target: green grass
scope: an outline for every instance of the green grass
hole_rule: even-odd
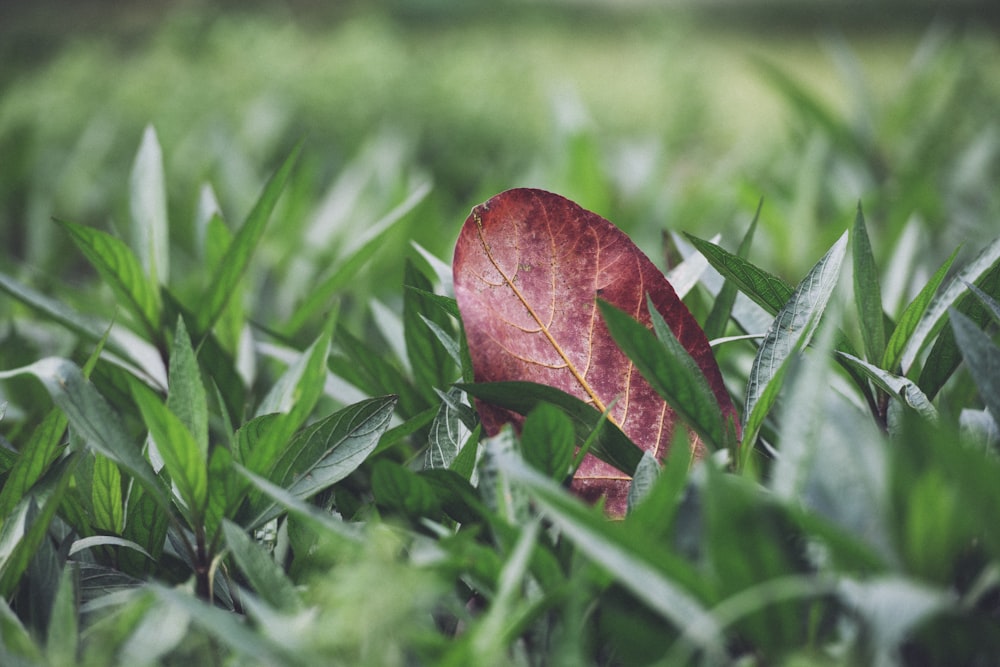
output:
[[[997,327],[1000,323],[1000,153],[995,39],[974,31],[930,32],[889,43],[830,39],[824,61],[811,37],[778,49],[733,31],[712,33],[664,20],[614,22],[630,40],[579,17],[551,27],[521,15],[508,24],[428,21],[411,31],[386,16],[359,15],[325,32],[248,14],[227,20],[182,13],[140,47],[82,39],[33,72],[5,77],[0,117],[0,391],[0,664],[703,665],[988,664],[1000,651],[1000,485]],[[709,336],[743,424],[738,447],[670,371],[655,381],[693,425],[721,443],[705,460],[691,463],[682,442],[657,466],[596,412],[550,388],[476,386],[450,281],[453,240],[472,205],[519,184],[553,188],[619,224],[664,268]],[[635,473],[627,517],[613,522],[566,491],[574,444],[586,446]],[[647,372],[691,366],[672,346],[608,308],[619,345]],[[522,431],[483,435],[472,394],[529,413]]]

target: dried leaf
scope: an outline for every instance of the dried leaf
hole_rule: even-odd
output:
[[[552,386],[584,400],[601,412],[614,402],[610,418],[638,445],[662,460],[670,443],[676,418],[673,411],[644,379],[611,337],[595,303],[598,296],[650,327],[647,294],[677,338],[702,369],[724,414],[736,414],[704,333],[663,275],[625,234],[608,221],[562,197],[541,190],[515,189],[500,194],[473,210],[459,236],[453,262],[455,295],[461,312],[477,382],[528,381]],[[624,514],[631,470],[624,472],[589,455],[577,471],[572,487],[588,500],[606,496],[609,513]],[[512,413],[481,402],[479,406],[485,433],[496,434],[504,423],[519,420]],[[703,445],[694,437],[691,445],[701,452]]]

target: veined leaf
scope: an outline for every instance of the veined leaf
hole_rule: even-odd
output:
[[[0,372],[0,380],[24,374],[33,374],[43,383],[57,405],[64,411],[72,428],[85,439],[88,446],[118,463],[143,485],[150,494],[163,508],[168,509],[170,505],[165,491],[149,463],[142,455],[139,445],[131,440],[122,429],[120,417],[91,383],[84,377],[79,368],[69,360],[53,357],[48,357],[21,368]]]
[[[196,338],[204,335],[213,325],[224,309],[249,265],[251,257],[262,236],[267,223],[301,150],[301,141],[270,179],[243,225],[234,237],[222,260],[214,272],[207,291],[203,296],[201,304],[197,311]]]
[[[208,428],[207,395],[201,380],[199,367],[183,318],[179,317],[170,357],[168,381],[169,389],[167,400],[167,407],[185,425],[197,444],[202,458],[207,457],[208,449]]]
[[[787,360],[808,343],[816,329],[839,277],[841,265],[846,252],[847,236],[846,232],[808,273],[776,316],[757,352],[750,372],[743,417],[744,457],[748,456],[760,426],[776,395]]]
[[[103,531],[118,534],[122,531],[124,520],[124,512],[121,474],[115,462],[104,456],[97,454],[94,459],[93,474],[91,482],[91,500],[94,513],[94,528]]]
[[[176,484],[193,525],[200,525],[205,510],[207,499],[207,454],[202,450],[189,430],[148,387],[133,380],[132,394],[142,414],[143,419],[160,454],[172,481]]]
[[[937,411],[917,384],[907,378],[893,374],[854,356],[843,352],[838,352],[838,355],[860,370],[885,392],[901,401],[906,405],[915,410],[927,419],[936,420],[938,416]]]
[[[154,127],[146,126],[130,175],[130,209],[133,247],[149,278],[148,284],[155,290],[155,285],[168,283],[169,273],[169,241],[166,196],[162,152]]]
[[[1000,238],[997,238],[979,253],[975,259],[966,266],[951,280],[946,288],[932,300],[915,326],[911,335],[906,338],[900,357],[900,361],[904,374],[908,373],[916,360],[917,356],[924,347],[941,329],[944,325],[948,308],[952,307],[966,292],[965,283],[974,283],[991,271],[1000,259]]]
[[[521,438],[522,456],[528,464],[558,482],[562,482],[570,473],[574,455],[575,433],[572,423],[567,415],[550,403],[542,403],[529,413],[524,422]]]
[[[986,333],[977,326],[971,319],[954,309],[950,309],[949,316],[957,342],[969,371],[979,391],[981,398],[997,424],[1000,424],[1000,350]]]
[[[528,381],[553,386],[588,403],[600,414],[613,403],[609,418],[642,447],[662,457],[670,445],[675,417],[661,396],[635,370],[633,363],[616,345],[598,311],[595,298],[600,297],[651,327],[646,294],[714,387],[724,384],[703,331],[660,271],[621,231],[608,221],[562,197],[541,190],[515,189],[500,194],[474,209],[459,234],[453,261],[455,295],[461,312],[477,382]],[[591,456],[578,467],[573,484],[577,492],[592,499],[607,495],[609,513],[621,515],[625,510],[629,477]],[[479,407],[485,433],[494,434],[511,418],[507,411],[483,402]],[[718,399],[731,410],[728,394]]]
[[[61,444],[68,423],[64,411],[55,407],[34,430],[31,437],[21,450],[0,490],[0,522],[10,511],[28,492],[54,462],[64,448]]]
[[[98,272],[102,279],[114,291],[119,303],[126,308],[154,342],[158,339],[161,304],[158,291],[151,285],[138,260],[125,243],[105,232],[72,222],[59,220],[58,224],[68,231],[73,241]]]
[[[738,256],[728,252],[719,246],[708,241],[686,234],[691,243],[706,257],[711,265],[728,280],[733,282],[742,292],[772,315],[778,313],[792,295],[793,289],[779,278],[770,274]]]
[[[460,409],[447,401],[443,401],[431,424],[428,436],[428,447],[425,457],[424,468],[449,468],[457,456],[464,441],[468,436],[468,429],[464,426],[460,417]],[[461,399],[463,393],[460,389],[452,387],[448,392],[447,396],[457,402]]]
[[[297,435],[283,451],[268,476],[295,497],[307,498],[343,479],[357,468],[375,448],[383,432],[387,429],[396,401],[395,395],[366,400],[338,411],[312,425]],[[254,507],[252,512],[260,512],[249,526],[258,526],[277,515],[273,507],[269,509]]]
[[[877,266],[875,262],[862,211],[859,203],[854,225],[851,231],[854,292],[867,359],[875,363],[883,358],[886,346],[885,327],[885,316],[882,304],[881,290]]]

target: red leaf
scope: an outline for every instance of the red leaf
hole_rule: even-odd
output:
[[[617,399],[610,416],[635,443],[663,460],[671,439],[676,416],[613,342],[595,304],[597,295],[651,327],[646,294],[703,371],[724,413],[736,415],[704,332],[657,267],[614,224],[560,196],[540,190],[516,189],[501,193],[473,210],[459,234],[453,261],[455,294],[463,319],[476,382],[525,380],[553,386],[587,401],[601,411]],[[591,502],[606,495],[609,515],[624,515],[630,476],[589,455],[574,476],[573,489]],[[519,422],[518,416],[491,404],[478,404],[485,433],[494,435],[505,422]],[[705,448],[692,432],[692,445],[700,457]]]

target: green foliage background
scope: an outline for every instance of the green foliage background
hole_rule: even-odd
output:
[[[774,26],[762,12],[751,29],[693,12],[502,3],[491,9],[419,8],[409,3],[231,8],[195,4],[111,15],[19,13],[0,30],[0,406],[0,664],[728,664],[986,664],[1000,652],[1000,545],[997,541],[1000,277],[1000,46],[988,22],[911,20],[885,36],[837,15]],[[692,465],[681,441],[661,468],[588,407],[544,387],[484,387],[473,382],[450,284],[450,248],[471,205],[521,184],[552,189],[618,223],[662,266],[708,333],[743,420],[741,446],[695,396],[677,412],[717,447],[712,459]],[[619,463],[635,476],[627,519],[612,523],[565,492],[577,444]],[[612,309],[601,308],[620,345],[671,401],[690,396],[690,364],[661,330],[658,340]],[[483,438],[471,395],[528,413],[523,433]]]

